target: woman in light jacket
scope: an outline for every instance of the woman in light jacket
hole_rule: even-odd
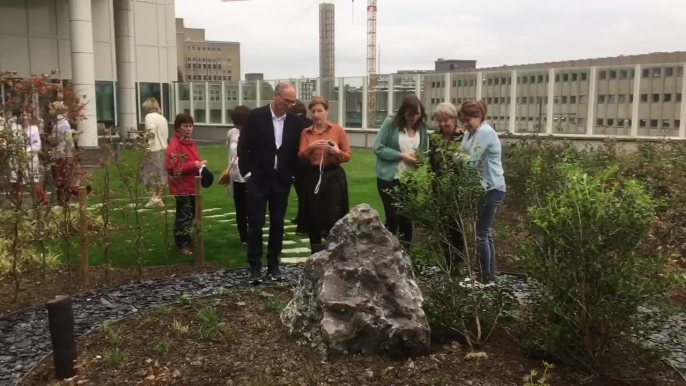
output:
[[[230,181],[228,185],[228,193],[233,197],[236,213],[236,221],[240,239],[241,246],[246,246],[247,240],[247,221],[248,217],[247,204],[247,188],[246,181],[241,174],[238,165],[238,143],[241,132],[247,121],[249,110],[247,106],[242,105],[236,107],[231,113],[231,119],[235,127],[229,131],[227,135],[227,146],[229,150],[229,157]]]
[[[483,100],[477,101],[469,100],[461,105],[458,115],[459,119],[466,130],[462,143],[462,149],[468,153],[469,165],[478,169],[482,180],[482,185],[486,193],[483,200],[479,205],[477,225],[477,238],[482,280],[486,282],[490,281],[496,275],[495,249],[492,234],[492,228],[498,208],[505,198],[506,192],[506,186],[501,157],[501,143],[496,132],[486,121],[487,113],[487,105]]]
[[[147,113],[145,121],[147,148],[146,156],[143,162],[141,174],[141,178],[151,195],[150,201],[146,205],[148,208],[157,206],[162,207],[165,205],[162,199],[167,181],[167,176],[165,172],[165,154],[168,144],[168,122],[161,113],[160,105],[155,98],[151,97],[146,100],[144,106]]]
[[[22,186],[30,181],[34,183],[35,204],[42,206],[48,206],[49,202],[42,185],[40,181],[41,167],[39,155],[42,149],[42,143],[40,133],[35,116],[31,111],[24,111],[21,116],[19,124],[13,122],[11,126],[18,144],[25,149],[26,157],[18,157],[13,160],[10,176],[10,182],[12,183],[16,204],[21,204],[21,190]]]
[[[397,114],[386,118],[377,135],[373,149],[377,159],[376,165],[377,187],[383,204],[386,217],[386,228],[394,234],[398,235],[403,242],[409,245],[412,239],[412,224],[410,220],[397,212],[396,201],[392,191],[395,187],[399,186],[399,179],[402,172],[414,169],[419,161],[419,157],[428,151],[429,142],[426,124],[426,115],[424,107],[417,95],[407,95],[403,100]]]

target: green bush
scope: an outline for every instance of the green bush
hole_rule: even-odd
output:
[[[643,256],[638,253],[640,243],[648,236],[657,205],[640,183],[634,180],[617,179],[617,168],[610,168],[592,177],[575,166],[562,167],[564,188],[560,193],[548,195],[544,202],[529,209],[529,218],[532,228],[531,237],[520,255],[526,270],[541,286],[539,309],[534,312],[534,328],[541,330],[531,335],[543,338],[538,343],[545,352],[566,361],[579,363],[596,372],[603,356],[620,335],[629,327],[630,317],[646,300],[664,292],[667,283],[660,274],[664,261],[659,254]]]

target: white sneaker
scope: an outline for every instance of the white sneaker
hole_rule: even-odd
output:
[[[145,208],[162,207],[164,207],[165,206],[163,201],[161,199],[157,198],[151,198],[147,204],[146,202]]]

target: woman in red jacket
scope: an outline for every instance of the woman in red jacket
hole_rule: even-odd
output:
[[[193,255],[190,248],[191,240],[191,224],[195,215],[195,177],[200,175],[200,171],[208,162],[200,159],[195,143],[191,138],[194,126],[193,118],[187,114],[183,113],[176,116],[174,124],[175,134],[171,143],[166,150],[166,167],[170,193],[176,197],[176,215],[174,227],[174,234],[176,246],[181,254],[188,256]]]

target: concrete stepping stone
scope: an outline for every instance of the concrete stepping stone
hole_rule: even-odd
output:
[[[297,248],[283,249],[282,254],[289,255],[302,255],[307,254],[308,256],[311,252],[310,248],[300,247]]]
[[[222,209],[223,208],[209,208],[207,209],[203,209],[203,213],[208,213],[218,211]]]
[[[286,264],[303,264],[310,258],[308,257],[295,257],[291,258],[287,257],[283,257],[282,259],[281,257],[281,263]]]
[[[296,242],[291,240],[283,240],[283,246],[289,246],[296,245]],[[263,245],[267,246],[268,244],[268,242],[263,242]]]
[[[218,215],[213,215],[203,216],[204,219],[223,218],[228,217],[228,214],[216,214]]]

